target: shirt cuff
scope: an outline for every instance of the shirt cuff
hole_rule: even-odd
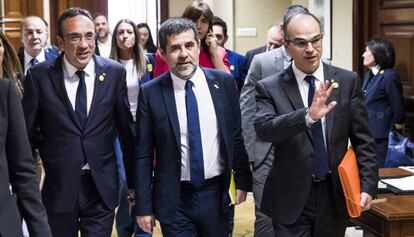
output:
[[[313,120],[309,115],[308,113],[309,109],[308,107],[306,110],[305,118],[306,124],[306,125],[308,128],[312,126],[313,124],[317,122],[317,120]]]

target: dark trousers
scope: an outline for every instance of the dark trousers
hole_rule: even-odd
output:
[[[222,179],[220,181],[197,188],[190,184],[185,182],[181,182],[180,198],[177,207],[174,222],[166,224],[161,222],[163,237],[228,237],[229,233],[229,214],[224,214],[222,211],[221,204],[223,192],[222,187]]]
[[[48,209],[47,212],[49,223],[53,236],[66,237],[78,237],[78,231],[80,231],[82,237],[102,237],[111,236],[114,217],[114,210],[107,208],[101,199],[91,175],[87,174],[82,176],[81,186],[78,203],[73,211],[68,213],[58,213]]]
[[[348,223],[346,216],[338,215],[333,195],[334,195],[330,176],[329,175],[325,181],[317,182],[312,182],[311,190],[306,204],[302,213],[297,221],[291,225],[286,225],[273,221],[275,236],[292,237],[343,237]]]

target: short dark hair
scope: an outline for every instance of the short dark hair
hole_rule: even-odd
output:
[[[94,21],[89,11],[81,8],[76,7],[72,7],[65,10],[63,12],[59,17],[58,20],[58,36],[62,38],[63,38],[63,21],[69,18],[76,17],[74,16],[82,15],[90,19],[93,24],[94,24]]]
[[[322,34],[322,28],[320,20],[313,14],[309,12],[297,12],[287,17],[286,21],[283,22],[283,31],[285,40],[288,41],[290,40],[290,38],[288,30],[288,26],[292,19],[297,16],[300,15],[306,15],[312,17],[317,23]]]
[[[107,23],[108,22],[108,18],[106,14],[100,13],[96,13],[93,15],[93,19],[94,21],[97,17],[102,16],[106,19]]]
[[[177,35],[189,30],[192,30],[194,33],[194,38],[196,41],[198,45],[199,41],[199,37],[198,32],[193,22],[190,20],[186,18],[178,17],[174,17],[165,21],[161,26],[159,30],[159,39],[160,47],[164,53],[166,52],[166,48],[168,37],[172,36],[173,35]]]
[[[216,16],[213,17],[213,21],[212,25],[214,26],[215,25],[222,27],[223,30],[224,36],[227,36],[227,25],[225,21],[220,18]]]
[[[381,69],[392,68],[395,66],[395,52],[394,48],[392,44],[389,40],[383,38],[377,37],[373,37],[367,44],[368,49],[369,49],[374,57],[375,63],[381,67]]]

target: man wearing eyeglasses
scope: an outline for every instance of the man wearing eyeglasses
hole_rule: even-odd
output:
[[[115,208],[118,203],[118,177],[113,146],[116,135],[120,137],[124,157],[125,167],[135,167],[131,163],[134,152],[132,125],[132,118],[127,97],[125,69],[119,64],[107,59],[94,55],[95,45],[95,30],[92,18],[88,11],[78,8],[71,8],[64,11],[58,20],[58,42],[62,52],[58,59],[40,64],[28,70],[24,87],[23,105],[29,137],[32,147],[39,149],[43,159],[46,176],[42,194],[53,236],[74,237],[80,230],[81,236],[111,236]],[[127,180],[131,181],[131,170],[127,170]],[[42,137],[37,137],[35,132],[39,127]]]
[[[303,12],[285,19],[283,26],[285,42],[284,46],[293,59],[292,64],[282,72],[259,81],[256,86],[257,111],[254,125],[258,136],[262,141],[272,142],[274,148],[274,161],[263,191],[261,210],[273,220],[275,236],[344,236],[349,217],[346,211],[344,196],[339,179],[337,168],[348,148],[348,139],[350,140],[357,156],[361,186],[361,199],[359,204],[363,210],[368,210],[377,191],[378,171],[376,163],[375,144],[368,125],[359,78],[355,73],[322,63],[321,58],[323,52],[321,26],[319,20],[311,13]]]

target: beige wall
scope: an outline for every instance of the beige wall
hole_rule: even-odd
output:
[[[207,0],[206,2],[210,5],[214,13],[224,19],[228,24],[230,41],[226,46],[242,54],[251,49],[264,45],[268,26],[274,22],[282,19],[284,11],[289,5],[295,4],[299,4],[307,6],[307,0],[262,0],[258,1],[246,0]],[[352,1],[332,0],[332,16],[331,21],[332,25],[331,60],[334,65],[352,70]],[[190,4],[193,0],[169,0],[169,10],[170,16],[180,16],[186,5]],[[237,37],[236,32],[237,28],[256,28],[256,37]]]

